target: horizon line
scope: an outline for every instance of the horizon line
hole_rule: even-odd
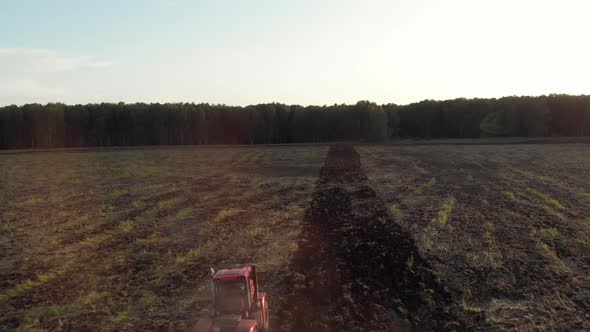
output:
[[[44,103],[36,102],[17,104],[15,103],[0,105],[0,109],[13,106],[22,107],[28,105],[38,105],[45,106],[53,104],[61,104],[67,106],[78,106],[95,105],[110,104],[115,105],[119,104],[130,105],[138,104],[155,105],[169,105],[178,104],[201,105],[221,106],[234,107],[246,107],[260,105],[278,104],[279,105],[310,107],[349,106],[354,105],[360,102],[368,102],[376,104],[380,106],[390,105],[401,106],[407,106],[427,102],[440,102],[460,100],[498,100],[508,98],[538,98],[556,96],[585,97],[590,96],[589,94],[549,93],[538,95],[506,95],[499,97],[459,97],[443,99],[431,99],[429,98],[414,102],[403,104],[396,104],[395,102],[379,103],[366,99],[360,99],[356,102],[352,103],[310,104],[303,104],[279,102],[278,101],[243,104],[233,104],[206,102],[186,101],[167,101],[163,102],[157,101],[156,102],[136,101],[131,102],[127,101],[109,101],[78,103],[70,103],[58,101],[49,101]]]

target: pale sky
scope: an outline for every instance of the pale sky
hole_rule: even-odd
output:
[[[129,0],[0,0],[0,105],[58,101],[68,103],[113,102],[204,102],[243,105],[270,102],[307,105],[312,104],[354,103],[359,100],[403,104],[429,99],[447,99],[459,97],[499,97],[509,95],[537,95],[553,93],[590,94],[590,0],[504,0],[484,1],[472,0],[362,1],[342,0],[250,1]]]

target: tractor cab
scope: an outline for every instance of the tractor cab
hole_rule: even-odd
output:
[[[241,314],[250,311],[257,303],[257,292],[255,272],[250,266],[237,269],[222,269],[216,272],[213,276],[213,310],[220,314]]]
[[[196,332],[239,331],[247,332],[260,331],[264,331],[268,329],[268,305],[266,297],[266,293],[259,291],[255,265],[232,269],[221,269],[216,272],[212,270],[212,281],[211,285],[212,295],[212,305],[209,318],[202,318],[192,330]]]

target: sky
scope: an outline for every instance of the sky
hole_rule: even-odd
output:
[[[106,102],[203,102],[239,105],[273,102],[307,105],[327,105],[368,100],[380,103],[406,104],[426,99],[441,99],[560,93],[590,94],[590,0],[545,0],[413,0],[399,1],[363,0],[267,0],[263,1],[195,0],[0,0],[0,105],[32,103],[63,102],[68,104]]]

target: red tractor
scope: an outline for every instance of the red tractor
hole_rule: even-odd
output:
[[[268,310],[267,293],[259,291],[258,282],[256,272],[256,266],[252,265],[234,269],[222,269],[215,272],[212,268],[212,297],[213,301],[210,313],[210,317],[200,319],[192,329],[192,332],[257,332],[268,331]]]

